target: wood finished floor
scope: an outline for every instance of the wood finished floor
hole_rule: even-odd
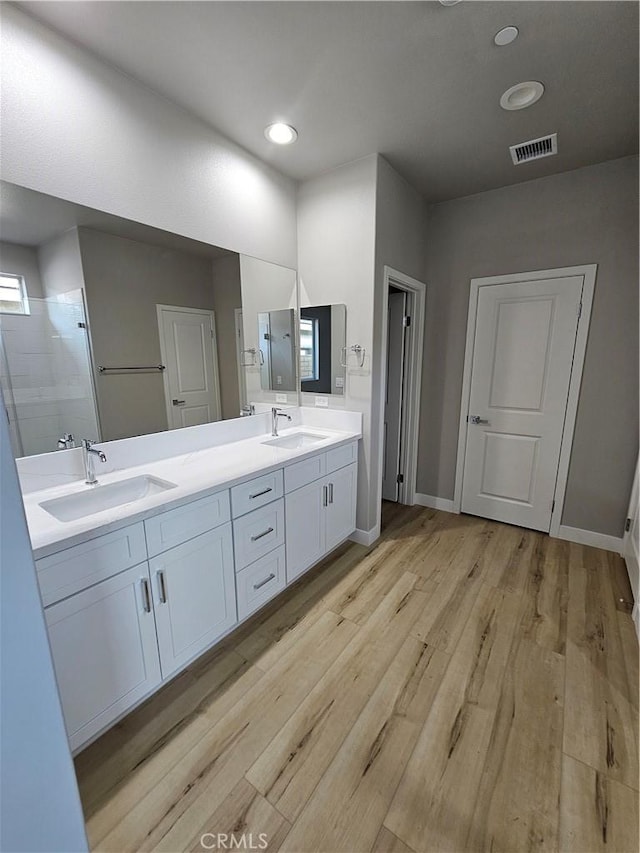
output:
[[[348,544],[227,640],[222,647],[205,656],[77,757],[76,765],[91,849],[115,851],[199,851],[203,833],[252,834],[254,846],[265,832],[269,851],[421,852],[426,851],[608,851],[637,853],[638,841],[638,647],[629,613],[621,598],[630,598],[624,565],[619,556],[487,520],[385,504],[383,537],[371,548]]]

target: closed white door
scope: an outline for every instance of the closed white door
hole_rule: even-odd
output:
[[[286,571],[288,584],[325,555],[325,513],[328,500],[328,491],[325,481],[317,481],[287,494],[285,501],[286,550]]]
[[[538,530],[549,531],[581,300],[583,276],[481,286],[478,295],[462,494],[462,511]]]
[[[165,366],[164,377],[168,422],[169,429],[176,429],[220,420],[219,383],[215,334],[214,315],[213,311],[159,305],[157,308],[162,359]]]
[[[328,497],[325,518],[326,529],[325,540],[325,548],[327,553],[353,533],[355,529],[356,490],[357,486],[357,464],[354,463],[331,474],[328,480]]]
[[[401,474],[401,448],[405,342],[405,323],[407,292],[389,291],[388,316],[387,378],[386,389],[384,436],[384,458],[382,492],[383,499],[391,501],[399,501],[399,478]]]
[[[47,608],[45,614],[58,684],[71,748],[75,749],[112,722],[140,699],[152,691],[161,682],[154,616],[150,592],[148,567],[146,562]]]
[[[211,645],[237,622],[232,537],[230,522],[150,559],[149,564],[154,591],[158,643],[163,678],[167,677]]]

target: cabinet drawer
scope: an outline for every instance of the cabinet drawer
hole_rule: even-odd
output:
[[[147,520],[144,523],[148,552],[151,557],[193,538],[230,520],[229,492],[227,490],[195,501]]]
[[[283,493],[283,471],[280,469],[270,473],[234,487],[231,490],[231,498],[232,516],[236,518],[282,497]]]
[[[328,451],[326,453],[326,474],[330,473],[344,467],[357,461],[357,442],[350,443]]]
[[[317,455],[286,467],[284,471],[285,492],[287,493],[306,485],[323,476],[326,472],[326,453],[321,453]]]
[[[259,608],[285,587],[286,583],[285,560],[285,546],[280,547],[240,571],[236,575],[238,614],[240,620],[244,619]]]
[[[37,574],[43,603],[45,607],[102,581],[146,560],[147,556],[143,524],[140,522],[80,544],[36,561]]]
[[[284,543],[284,502],[282,498],[267,506],[246,515],[239,519],[234,520],[233,525],[236,569],[238,571]]]

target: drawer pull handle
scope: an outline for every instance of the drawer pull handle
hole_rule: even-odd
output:
[[[277,576],[273,573],[271,573],[268,577],[258,583],[253,585],[253,589],[256,590],[260,589],[262,587],[268,583],[272,580]]]
[[[148,613],[151,612],[151,601],[149,589],[149,584],[147,579],[143,578],[141,580],[141,584],[143,599],[143,603],[144,611]]]
[[[273,527],[269,527],[268,529],[261,533],[251,537],[251,541],[254,542],[268,535],[273,532],[274,532],[274,528]]]
[[[159,588],[160,602],[166,604],[167,600],[166,581],[165,580],[164,570],[160,570],[157,572],[157,576]]]
[[[264,495],[274,490],[270,487],[266,489],[257,493],[249,495],[250,500]]]
[[[333,483],[329,483],[329,498],[328,500],[329,504],[333,504]]]
[[[327,507],[328,503],[328,489],[327,485],[323,485],[323,507]]]

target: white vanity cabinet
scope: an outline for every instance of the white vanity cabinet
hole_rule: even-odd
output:
[[[291,582],[332,550],[352,533],[355,528],[357,477],[357,443],[353,442],[291,466],[285,472],[286,565],[287,583]],[[317,477],[319,472],[321,476],[296,489],[286,489],[287,485],[296,485],[306,479]]]
[[[344,540],[355,530],[357,467],[357,441],[352,441],[267,472],[227,489],[223,489],[88,540],[35,561],[56,672],[71,748],[78,750],[233,629]]]
[[[70,745],[73,750],[84,743],[158,686],[161,680],[154,616],[152,609],[148,568],[146,562],[118,574],[45,609],[45,616]]]

